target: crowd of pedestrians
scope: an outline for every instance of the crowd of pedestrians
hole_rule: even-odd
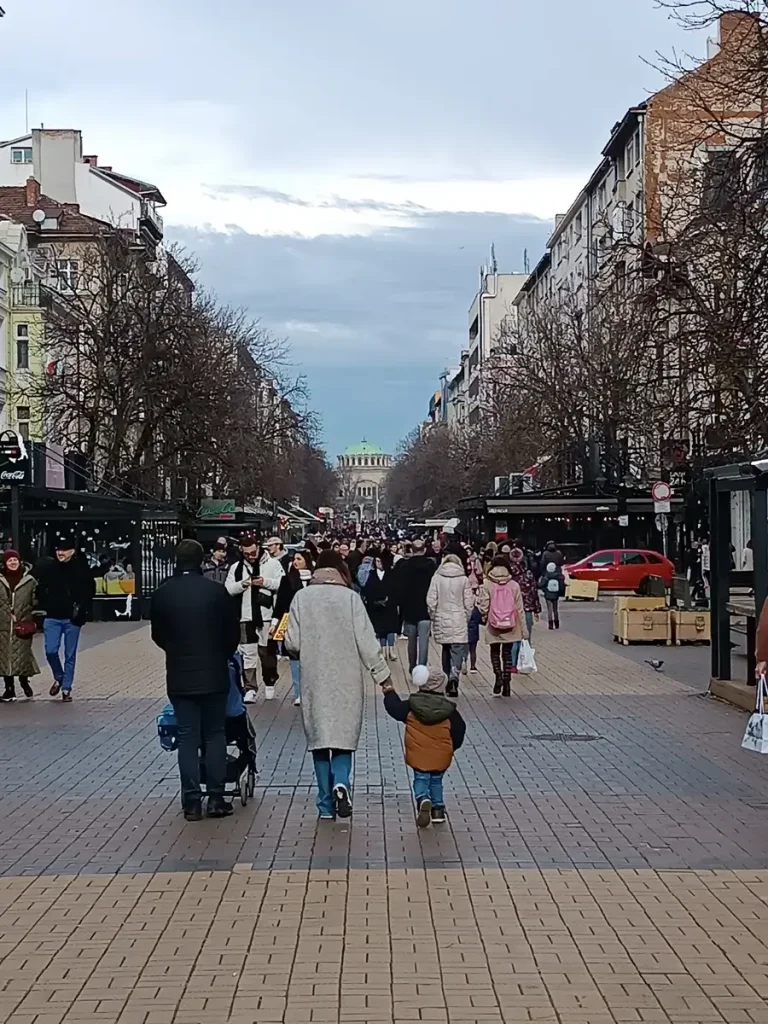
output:
[[[413,771],[418,824],[425,826],[445,821],[443,776],[464,738],[465,724],[456,706],[462,674],[477,671],[477,650],[483,633],[489,648],[496,697],[509,697],[522,643],[530,638],[541,611],[540,588],[547,604],[549,628],[559,628],[558,601],[563,592],[562,556],[553,541],[537,556],[522,543],[489,545],[480,554],[451,535],[441,539],[376,537],[310,538],[289,553],[278,536],[264,542],[246,533],[236,550],[222,537],[206,560],[202,547],[193,540],[179,544],[175,575],[154,593],[151,612],[153,640],[166,652],[168,694],[176,716],[183,810],[191,821],[202,816],[201,751],[210,816],[219,817],[233,813],[225,795],[227,701],[255,703],[261,682],[266,701],[274,698],[280,656],[289,659],[295,705],[300,708],[307,745],[312,756],[317,786],[317,806],[321,819],[348,818],[352,812],[351,778],[353,757],[361,737],[365,692],[371,679],[381,687],[387,713],[405,724],[406,762]],[[394,692],[391,672],[399,638],[406,640],[409,672],[416,692],[401,698]],[[430,638],[441,648],[441,667],[428,667]]]

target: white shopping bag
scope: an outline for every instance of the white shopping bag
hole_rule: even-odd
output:
[[[521,643],[517,665],[518,673],[523,674],[534,674],[537,670],[535,659],[535,651],[531,646],[528,640],[523,640]],[[768,736],[768,728],[766,732]]]
[[[768,693],[768,684],[764,675],[759,678],[757,686],[757,698],[756,711],[750,716],[741,746],[745,749],[762,754],[768,754],[768,717],[765,712],[765,698]]]

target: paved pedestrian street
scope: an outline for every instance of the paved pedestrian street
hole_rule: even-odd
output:
[[[513,699],[493,700],[487,659],[480,675],[463,678],[460,706],[468,725],[467,740],[447,778],[448,825],[417,832],[402,751],[402,728],[387,717],[372,683],[357,761],[353,823],[318,823],[299,710],[292,707],[285,662],[276,700],[253,708],[260,749],[260,778],[255,800],[228,820],[185,823],[179,811],[175,757],[160,750],[153,719],[164,703],[161,660],[142,627],[83,650],[75,702],[69,707],[46,698],[0,707],[0,1021],[16,1024],[224,1024],[433,1022],[437,1024],[667,1022],[690,1024],[768,1022],[768,760],[739,750],[746,716],[685,684],[566,631],[537,635],[539,674],[516,679]]]

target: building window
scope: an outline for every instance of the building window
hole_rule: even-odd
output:
[[[15,330],[16,354],[16,365],[17,369],[29,369],[29,324],[17,324]]]
[[[79,265],[79,261],[72,259],[57,259],[56,263],[58,277],[63,290],[73,292],[77,290],[78,285]]]
[[[32,148],[20,147],[20,148],[11,148],[11,162],[14,164],[31,164],[33,159],[32,154]]]
[[[20,436],[27,442],[30,437],[30,406],[17,406],[16,411],[17,428]]]

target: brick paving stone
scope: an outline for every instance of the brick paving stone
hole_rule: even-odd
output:
[[[768,1024],[768,765],[739,749],[744,715],[720,703],[703,700],[685,683],[634,665],[614,652],[567,633],[537,636],[538,675],[515,680],[515,697],[503,702],[490,697],[488,660],[481,652],[481,674],[463,679],[460,706],[468,722],[467,741],[448,777],[449,823],[441,830],[416,831],[400,726],[388,719],[371,684],[356,769],[353,823],[318,824],[299,714],[291,705],[285,665],[277,701],[255,707],[261,771],[255,800],[226,821],[185,824],[178,811],[176,764],[157,744],[153,718],[164,703],[161,662],[141,627],[113,638],[103,631],[82,653],[75,702],[70,708],[46,699],[0,708],[0,1024],[219,1024],[331,1024],[448,1024],[537,1021],[553,1024]],[[590,736],[585,742],[541,739],[554,734]],[[406,688],[400,661],[394,671],[401,692]]]

